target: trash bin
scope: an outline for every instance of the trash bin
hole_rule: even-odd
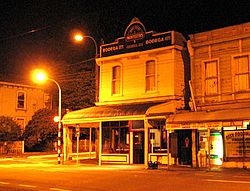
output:
[[[148,164],[148,169],[158,169],[158,163],[156,160],[155,162],[149,161]]]

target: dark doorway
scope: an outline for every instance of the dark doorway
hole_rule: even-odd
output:
[[[192,165],[192,130],[179,130],[177,131],[178,135],[178,152],[179,164],[184,165]]]
[[[144,132],[133,132],[133,163],[136,164],[144,164]]]

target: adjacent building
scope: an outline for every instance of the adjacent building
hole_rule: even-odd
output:
[[[178,112],[169,119],[168,129],[182,129],[188,132],[189,131],[195,132],[195,136],[193,136],[192,141],[196,142],[196,147],[193,147],[192,156],[194,166],[206,166],[212,164],[227,166],[245,167],[249,166],[250,152],[250,131],[248,127],[250,116],[250,29],[250,22],[238,25],[232,26],[190,35],[189,47],[191,62],[191,80],[190,86],[192,94],[192,111],[184,112]],[[205,156],[209,156],[207,161]]]
[[[46,107],[51,108],[51,100],[49,94],[45,93],[43,89],[38,87],[20,84],[5,82],[0,82],[0,115],[13,117],[12,118],[19,124],[23,131],[28,122],[32,117],[33,114],[38,110]]]

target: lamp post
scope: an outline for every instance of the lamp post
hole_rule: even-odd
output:
[[[33,74],[33,81],[36,82],[43,82],[47,80],[51,81],[56,84],[56,85],[58,88],[59,99],[58,102],[58,146],[57,150],[58,154],[58,161],[57,159],[58,164],[61,164],[61,88],[58,82],[53,79],[47,77],[46,73],[44,71],[40,70],[35,70]]]
[[[80,42],[82,42],[84,38],[88,38],[92,40],[95,46],[95,59],[97,57],[98,53],[98,48],[96,40],[91,36],[87,35],[84,35],[80,33],[78,33],[74,35],[74,40],[79,43]]]

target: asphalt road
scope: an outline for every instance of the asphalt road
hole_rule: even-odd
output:
[[[65,191],[177,191],[181,190],[186,191],[212,191],[210,190],[228,191],[235,190],[250,191],[250,172],[241,170],[217,171],[201,171],[177,169],[146,170],[143,166],[107,165],[100,167],[94,165],[90,166],[86,165],[60,165],[40,163],[26,163],[21,161],[13,163],[11,161],[7,163],[0,163],[0,191],[32,191],[36,190]]]

